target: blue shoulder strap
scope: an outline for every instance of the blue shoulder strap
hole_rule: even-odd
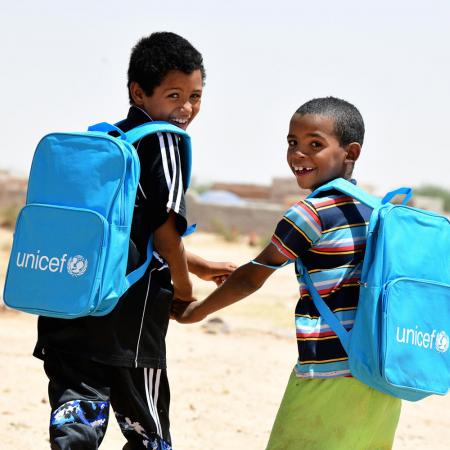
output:
[[[182,129],[168,122],[162,121],[154,121],[143,124],[132,129],[125,133],[118,127],[122,121],[114,125],[104,122],[89,126],[88,131],[98,131],[107,133],[113,131],[115,131],[119,133],[121,139],[125,140],[130,143],[133,144],[148,135],[161,132],[173,133],[182,136],[185,144],[185,159],[188,170],[187,171],[186,187],[189,187],[191,179],[192,157],[191,140],[189,134]]]
[[[352,197],[364,204],[372,208],[375,208],[381,205],[381,200],[374,196],[370,195],[349,181],[342,178],[337,178],[319,187],[309,194],[307,198],[312,198],[316,197],[318,193],[334,189],[339,191]]]
[[[312,198],[316,197],[318,193],[334,189],[339,191],[352,197],[364,204],[370,207],[375,208],[380,206],[390,201],[397,195],[406,195],[400,204],[406,204],[412,196],[412,188],[406,187],[402,187],[389,192],[381,200],[378,198],[367,193],[349,181],[342,178],[337,178],[321,186],[312,192],[307,198]]]
[[[306,285],[316,307],[320,314],[336,334],[339,338],[343,346],[347,353],[349,348],[349,333],[343,326],[322,298],[315,287],[307,270],[297,258],[296,264],[297,270]],[[316,197],[318,193],[332,190],[336,190],[352,197],[364,204],[372,208],[381,207],[381,200],[368,194],[349,181],[342,178],[337,178],[321,186],[312,192],[307,198],[312,198]]]
[[[104,122],[90,126],[87,131],[99,131],[107,133],[111,131],[119,132],[121,139],[133,144],[148,135],[161,132],[173,133],[182,136],[185,144],[185,159],[187,167],[187,173],[186,188],[190,185],[192,161],[192,153],[190,136],[182,129],[165,121],[152,121],[136,127],[125,133],[119,128],[120,122],[114,125]],[[151,236],[149,240],[147,247],[146,261],[140,266],[132,272],[127,275],[125,281],[125,285],[126,289],[138,281],[145,273],[151,262],[153,254],[153,240]],[[195,224],[188,227],[184,235],[187,236],[195,231],[196,226]]]
[[[352,183],[342,178],[338,178],[327,183],[314,190],[307,198],[314,198],[318,193],[334,189],[352,197],[364,204],[372,208],[377,208],[391,200],[396,195],[401,194],[406,196],[402,203],[406,203],[412,195],[412,188],[400,188],[388,193],[382,200],[368,194]],[[298,272],[305,283],[316,307],[320,314],[336,334],[339,338],[345,350],[348,353],[350,342],[350,333],[345,329],[320,295],[314,285],[308,272],[299,259],[297,259],[296,264]]]
[[[153,254],[153,239],[154,238],[150,237],[147,247],[146,260],[144,263],[132,272],[127,275],[125,279],[125,285],[126,291],[132,285],[137,282],[141,278],[142,278],[150,264]]]
[[[188,188],[190,184],[192,161],[191,141],[189,135],[185,131],[178,127],[167,122],[161,121],[153,121],[139,126],[127,132],[125,136],[127,141],[133,144],[145,136],[159,132],[173,133],[182,136],[186,146],[184,155],[187,167],[187,180],[184,180]]]
[[[117,131],[115,132],[119,133],[121,139],[126,140],[126,136],[125,134],[118,126],[110,124],[106,122],[102,122],[90,126],[88,127],[88,131],[94,131],[108,133],[112,131]]]
[[[192,160],[191,142],[190,137],[185,131],[178,127],[167,122],[161,121],[153,121],[141,125],[130,130],[125,134],[125,138],[129,143],[133,144],[148,135],[160,132],[173,133],[183,137],[185,145],[185,153],[184,155],[187,167],[187,174],[186,187],[188,187],[190,183]],[[153,247],[152,238],[150,238],[147,248],[147,254],[146,261],[138,268],[129,274],[126,278],[127,288],[140,279],[145,273],[152,259],[153,253]],[[195,231],[196,225],[194,224],[187,229],[184,235],[185,237]]]
[[[322,298],[315,287],[307,270],[297,258],[296,263],[297,270],[305,283],[316,307],[320,314],[336,334],[339,338],[346,352],[348,353],[350,340],[350,334],[343,326]]]
[[[158,132],[162,132],[175,133],[181,135],[189,140],[190,138],[186,131],[168,122],[160,121],[153,121],[138,126],[126,132],[126,138],[130,143],[134,143],[149,134]]]

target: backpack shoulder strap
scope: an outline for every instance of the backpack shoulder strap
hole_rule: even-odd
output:
[[[381,205],[381,200],[367,193],[349,181],[342,178],[337,178],[319,187],[312,192],[307,198],[312,198],[316,197],[318,193],[334,189],[339,191],[354,198],[364,204],[372,208],[375,208]]]
[[[306,268],[298,258],[296,261],[296,267],[298,272],[305,283],[316,307],[322,317],[339,338],[344,349],[348,355],[350,344],[350,332],[347,331],[320,295],[314,285]]]
[[[124,121],[120,121],[114,125],[104,122],[90,126],[87,131],[94,131],[107,133],[113,131],[118,132],[121,139],[131,144],[135,143],[147,135],[154,134],[160,132],[171,133],[179,135],[182,139],[183,143],[184,159],[187,171],[186,170],[187,177],[186,184],[187,188],[190,184],[192,161],[191,137],[182,129],[174,125],[164,121],[154,121],[143,124],[132,129],[125,133],[118,126]],[[150,237],[147,247],[146,261],[140,266],[126,276],[125,281],[126,290],[141,278],[147,270],[152,259],[153,249],[153,239]],[[195,229],[196,225],[191,225],[186,231],[184,236],[192,233]]]
[[[126,133],[126,137],[127,141],[133,144],[139,140],[147,135],[152,134],[159,132],[163,132],[174,133],[179,135],[190,141],[189,135],[182,129],[178,127],[167,122],[161,121],[153,121],[138,126],[130,130]]]
[[[184,159],[187,171],[186,170],[187,178],[185,181],[187,188],[190,184],[192,163],[192,157],[191,140],[189,134],[180,128],[174,125],[164,121],[154,121],[143,124],[132,129],[125,133],[118,126],[124,121],[120,121],[114,125],[104,122],[89,126],[88,131],[94,131],[108,133],[112,131],[119,133],[121,139],[133,144],[148,135],[160,132],[173,133],[181,136],[184,144]]]
[[[167,122],[161,121],[152,121],[136,127],[130,130],[125,134],[125,138],[129,143],[133,144],[148,135],[158,133],[158,132],[173,133],[182,137],[184,144],[184,155],[187,172],[186,186],[188,187],[190,184],[192,161],[192,157],[191,140],[189,134],[180,128]]]
[[[152,121],[136,127],[125,133],[125,140],[129,143],[133,144],[146,136],[160,132],[177,134],[181,137],[184,143],[184,147],[183,147],[185,163],[187,168],[187,175],[186,186],[189,186],[191,173],[192,159],[191,141],[190,137],[185,131],[178,127],[167,122],[161,121]],[[146,261],[139,267],[129,274],[127,276],[125,281],[127,290],[132,284],[137,282],[145,273],[148,268],[153,256],[153,238],[150,237],[147,248]],[[192,233],[195,229],[195,225],[190,227],[186,231],[185,235]]]
[[[151,236],[148,241],[147,248],[146,259],[144,263],[126,276],[124,281],[125,285],[125,290],[128,290],[130,286],[137,282],[144,275],[148,268],[152,259],[153,255],[153,237]]]

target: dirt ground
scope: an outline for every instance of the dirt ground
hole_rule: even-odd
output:
[[[297,298],[296,282],[289,267],[277,272],[259,292],[248,299],[213,316],[224,322],[189,325],[171,324],[168,337],[168,368],[172,393],[171,412],[172,434],[174,449],[181,450],[213,449],[218,450],[263,450],[287,380],[296,358],[296,349],[292,314]],[[30,315],[2,310],[0,317],[0,448],[5,450],[48,449],[47,429],[49,409],[46,391],[46,381],[40,362],[31,356],[36,333],[36,318]],[[417,403],[404,402],[401,418],[394,445],[394,450],[413,449],[450,449],[450,396],[429,398]],[[249,247],[245,242],[227,243],[215,236],[197,233],[187,239],[186,245],[190,250],[210,259],[230,260],[240,263],[247,261],[259,251]],[[108,450],[121,449],[124,441],[113,417],[101,449]],[[0,286],[5,272],[10,235],[0,229]],[[213,286],[196,279],[196,292],[201,299]]]

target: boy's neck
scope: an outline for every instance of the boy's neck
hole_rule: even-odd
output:
[[[149,114],[142,108],[134,104],[131,105],[131,106],[138,109],[139,110],[143,113],[152,121],[153,121],[153,120]]]
[[[310,189],[311,191],[312,192],[321,187],[337,179],[342,178],[351,183],[355,185],[357,185],[357,183],[356,179],[352,178],[353,177],[347,178],[339,177],[327,181],[318,186],[317,185],[314,189]]]

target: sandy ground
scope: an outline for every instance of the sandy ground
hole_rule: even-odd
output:
[[[296,283],[290,269],[286,268],[275,274],[260,291],[248,299],[216,315],[224,321],[225,326],[212,324],[180,325],[173,322],[169,330],[168,343],[169,374],[172,392],[171,420],[174,448],[181,450],[215,449],[220,450],[258,450],[264,448],[281,397],[291,369],[296,360],[296,350],[292,314],[296,301]],[[42,371],[41,362],[30,356],[35,340],[36,318],[30,315],[3,310],[0,315],[0,448],[5,450],[48,449],[47,430],[49,408],[46,391],[46,379]],[[393,449],[450,449],[450,396],[429,398],[417,403],[404,402],[402,414]],[[187,248],[207,258],[232,260],[238,263],[245,262],[258,251],[242,243],[227,244],[214,236],[197,233],[187,239]],[[101,448],[115,450],[125,444],[113,417]],[[10,236],[0,230],[0,285],[5,269]],[[197,295],[202,298],[211,288],[208,283],[196,280]]]

